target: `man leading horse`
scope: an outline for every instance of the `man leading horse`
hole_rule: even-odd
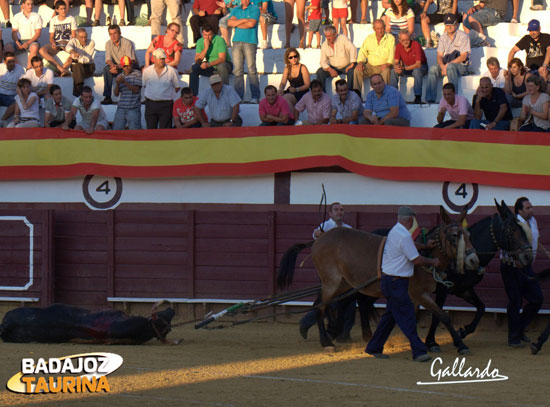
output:
[[[440,263],[438,258],[428,258],[420,255],[409,231],[414,223],[415,212],[409,206],[401,206],[398,211],[398,221],[388,234],[382,257],[382,267],[381,286],[382,292],[387,301],[386,311],[382,316],[375,332],[367,346],[365,352],[377,358],[388,358],[389,356],[383,353],[384,345],[396,323],[409,340],[411,346],[414,361],[423,362],[428,361],[432,358],[427,354],[427,347],[418,336],[416,324],[415,308],[408,294],[409,279],[414,273],[414,266],[428,266],[439,267]],[[427,243],[427,248],[433,248],[435,244],[434,240]]]

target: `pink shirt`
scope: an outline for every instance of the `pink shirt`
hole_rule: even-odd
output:
[[[460,115],[466,115],[466,120],[470,120],[475,119],[474,112],[472,107],[466,98],[460,95],[455,95],[455,102],[453,106],[452,106],[442,97],[439,104],[438,112],[447,111],[451,117],[452,120],[458,120]]]
[[[290,120],[294,120],[294,115],[291,111],[286,101],[283,97],[278,95],[274,104],[272,105],[269,104],[266,98],[262,99],[259,104],[259,111],[260,117],[267,115],[271,115],[279,117],[283,115],[287,115]]]

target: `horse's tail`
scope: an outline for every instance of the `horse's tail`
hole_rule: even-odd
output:
[[[540,272],[536,273],[535,274],[535,278],[540,281],[545,281],[549,279],[550,279],[550,269],[546,269]]]
[[[296,261],[299,253],[304,249],[313,246],[314,240],[308,242],[304,243],[300,243],[296,244],[288,249],[283,256],[280,263],[279,271],[277,277],[277,285],[279,289],[284,289],[288,287],[292,282],[295,268]]]

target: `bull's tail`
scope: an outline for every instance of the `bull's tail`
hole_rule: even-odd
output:
[[[280,263],[279,271],[277,277],[277,285],[279,289],[284,289],[288,287],[292,282],[295,268],[296,261],[299,253],[304,249],[312,246],[314,242],[313,240],[305,243],[299,243],[289,248],[283,256]]]

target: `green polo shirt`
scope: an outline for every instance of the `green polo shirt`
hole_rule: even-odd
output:
[[[231,58],[228,52],[226,43],[224,39],[220,35],[215,35],[213,38],[208,50],[206,54],[206,61],[211,63],[219,58],[219,53],[226,53],[226,62],[231,62]],[[196,45],[196,54],[201,53],[204,49],[204,40],[201,36]]]

